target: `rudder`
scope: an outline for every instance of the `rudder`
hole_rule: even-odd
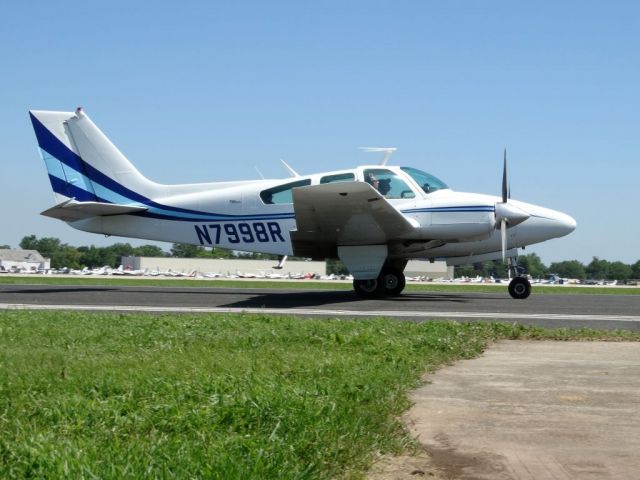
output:
[[[30,111],[31,120],[56,198],[58,203],[71,198],[80,201],[94,201],[121,204],[136,204],[145,203],[153,193],[157,184],[145,178],[111,142],[80,108],[73,112]]]

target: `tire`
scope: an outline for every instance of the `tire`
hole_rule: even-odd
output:
[[[384,285],[385,290],[385,294],[391,296],[395,296],[400,295],[406,286],[406,282],[404,274],[400,271],[393,269],[384,270],[381,275],[382,281]]]
[[[384,296],[385,292],[384,283],[380,281],[380,276],[376,279],[366,280],[353,280],[353,287],[355,291],[361,298],[366,299],[380,298]]]
[[[531,284],[526,278],[522,277],[516,277],[511,280],[508,289],[509,293],[513,299],[525,299],[530,296],[531,290]]]

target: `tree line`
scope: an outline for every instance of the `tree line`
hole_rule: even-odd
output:
[[[34,235],[24,236],[19,245],[23,249],[36,250],[43,256],[51,259],[51,268],[66,267],[76,269],[85,267],[98,268],[103,266],[118,267],[121,262],[121,257],[131,256],[191,258],[225,258],[278,259],[277,255],[233,251],[219,248],[207,249],[201,246],[179,243],[173,243],[168,253],[156,245],[145,245],[134,247],[128,243],[117,243],[106,247],[86,246],[74,247],[54,237],[46,237],[38,238]],[[518,265],[534,278],[542,278],[550,274],[556,274],[564,278],[625,281],[631,279],[640,279],[640,260],[631,265],[618,261],[609,261],[595,257],[586,265],[577,260],[568,260],[545,265],[536,253],[518,256]],[[456,277],[464,276],[473,277],[477,276],[503,278],[508,276],[507,267],[500,259],[456,268]],[[327,272],[339,274],[348,272],[340,260],[327,260]],[[1,248],[10,248],[6,245]]]
[[[121,264],[121,258],[127,256],[164,257],[189,258],[240,258],[263,259],[276,259],[278,256],[271,255],[237,252],[219,248],[207,249],[200,246],[178,243],[173,243],[169,252],[155,245],[145,245],[134,247],[128,243],[116,243],[107,247],[85,246],[77,247],[64,243],[60,239],[53,237],[45,237],[39,238],[35,235],[24,236],[19,245],[21,249],[30,250],[37,250],[42,256],[51,260],[51,268],[65,268],[78,269],[86,267],[91,268],[99,268],[105,266],[116,268]],[[1,248],[10,248],[7,244]]]
[[[612,280],[625,281],[631,279],[640,279],[640,260],[632,264],[626,264],[620,261],[609,261],[595,257],[586,265],[577,260],[568,260],[557,262],[552,262],[549,266],[545,265],[537,254],[532,253],[525,255],[519,255],[517,262],[519,267],[534,278],[543,278],[550,274],[555,274],[563,278],[567,278],[585,280],[589,279],[598,280]],[[456,268],[456,276],[475,276],[479,275],[485,277],[491,276],[499,278],[507,278],[507,267],[500,259]]]

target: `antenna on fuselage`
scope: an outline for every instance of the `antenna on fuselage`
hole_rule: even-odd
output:
[[[359,147],[362,151],[370,153],[380,152],[384,152],[385,155],[380,163],[381,166],[385,166],[389,158],[397,149],[396,147]]]
[[[262,179],[264,180],[265,178],[264,176],[257,166],[254,166],[254,168],[261,178]]]
[[[280,160],[287,170],[291,176],[292,177],[299,177],[300,175],[290,166],[282,159],[280,159]]]

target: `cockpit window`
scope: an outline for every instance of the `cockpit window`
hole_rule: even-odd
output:
[[[384,169],[368,169],[364,171],[364,177],[365,181],[374,187],[380,194],[389,199],[401,199],[414,198],[415,194],[409,185],[400,177],[391,171]]]
[[[319,184],[335,183],[342,182],[350,182],[355,180],[355,177],[353,173],[343,173],[337,174],[329,175],[322,177]]]
[[[265,204],[288,204],[293,203],[292,190],[293,188],[297,187],[310,185],[311,181],[308,179],[282,185],[265,190],[260,193],[260,197]]]
[[[423,190],[426,194],[431,193],[441,189],[448,189],[449,187],[443,182],[439,179],[423,171],[410,167],[401,167],[401,170],[405,172],[410,175]]]

